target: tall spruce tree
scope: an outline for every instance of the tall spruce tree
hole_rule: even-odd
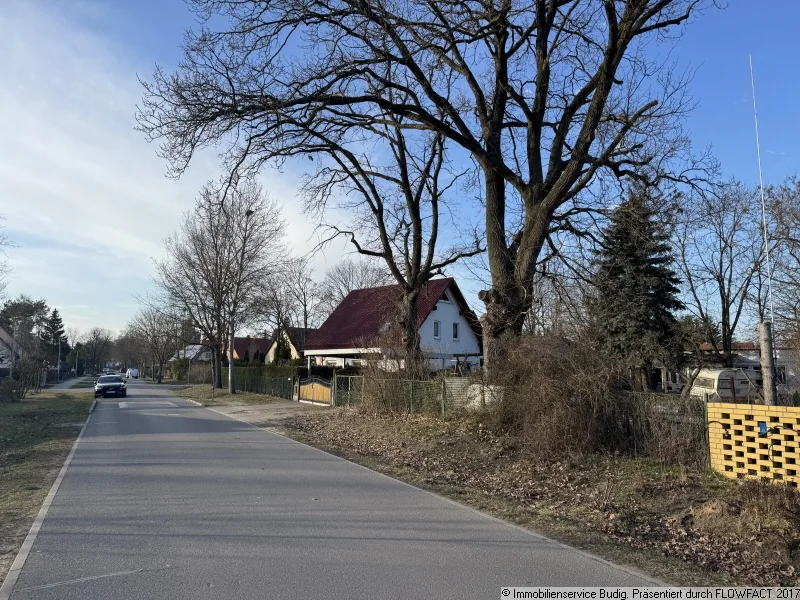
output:
[[[628,367],[636,388],[648,389],[652,388],[651,368],[655,360],[671,363],[679,350],[675,312],[684,308],[678,297],[680,281],[672,267],[673,259],[668,230],[656,213],[652,196],[643,191],[630,191],[627,199],[615,209],[602,236],[602,249],[596,254],[594,282],[596,292],[590,304],[601,347],[605,353]]]
[[[52,362],[58,359],[58,348],[59,340],[61,343],[61,357],[64,358],[70,350],[67,347],[63,321],[58,310],[54,308],[44,324],[40,337],[43,347],[43,351]]]

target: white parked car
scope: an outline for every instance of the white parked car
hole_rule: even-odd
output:
[[[139,373],[138,374],[138,369],[134,368],[131,368],[126,371],[126,376],[125,374],[126,379],[131,379],[129,378],[138,379]]]

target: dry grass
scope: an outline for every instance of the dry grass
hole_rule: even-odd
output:
[[[91,392],[74,392],[70,390],[46,390],[13,404],[0,404],[0,581],[4,577],[11,564],[86,418],[93,399]]]
[[[680,585],[796,585],[800,558],[794,554],[800,534],[796,517],[797,493],[783,488],[755,484],[741,485],[705,470],[666,466],[662,461],[603,454],[587,454],[547,461],[533,460],[528,449],[515,438],[494,429],[486,415],[442,421],[434,417],[367,414],[354,410],[340,409],[329,413],[301,416],[287,423],[288,435],[370,467],[613,560],[633,565],[662,579]],[[706,516],[716,507],[727,506],[724,518],[713,520]]]
[[[175,395],[182,398],[188,398],[200,403],[204,406],[225,406],[270,404],[279,399],[270,396],[245,392],[239,392],[234,395],[229,394],[227,389],[215,389],[208,385],[197,385],[178,390],[169,390]]]
[[[97,381],[97,377],[93,377],[89,376],[91,377],[86,377],[82,379],[73,385],[71,389],[93,389],[96,381]]]

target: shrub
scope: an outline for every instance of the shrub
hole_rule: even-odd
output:
[[[0,383],[0,403],[19,402],[18,389],[19,385],[18,382],[11,379],[3,379]]]
[[[192,384],[210,384],[213,382],[212,369],[212,365],[209,363],[192,363],[187,371],[188,375],[188,381]]]
[[[693,465],[706,463],[707,451],[702,404],[692,400],[682,400],[676,396],[632,393],[624,370],[608,362],[585,340],[572,341],[553,336],[543,337],[528,336],[517,339],[506,353],[507,359],[497,371],[504,388],[502,396],[491,409],[497,427],[518,439],[518,445],[534,457],[547,460],[598,452],[617,453],[650,457],[665,463]]]
[[[174,379],[179,380],[184,379],[187,372],[188,364],[188,359],[183,358],[173,361],[170,367]]]

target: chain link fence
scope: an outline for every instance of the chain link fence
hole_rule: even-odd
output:
[[[332,385],[333,393],[332,402],[333,406],[372,406],[376,408],[393,412],[420,413],[435,413],[443,416],[460,410],[483,407],[496,394],[480,384],[461,377],[440,378],[432,380],[420,380],[336,375]]]

